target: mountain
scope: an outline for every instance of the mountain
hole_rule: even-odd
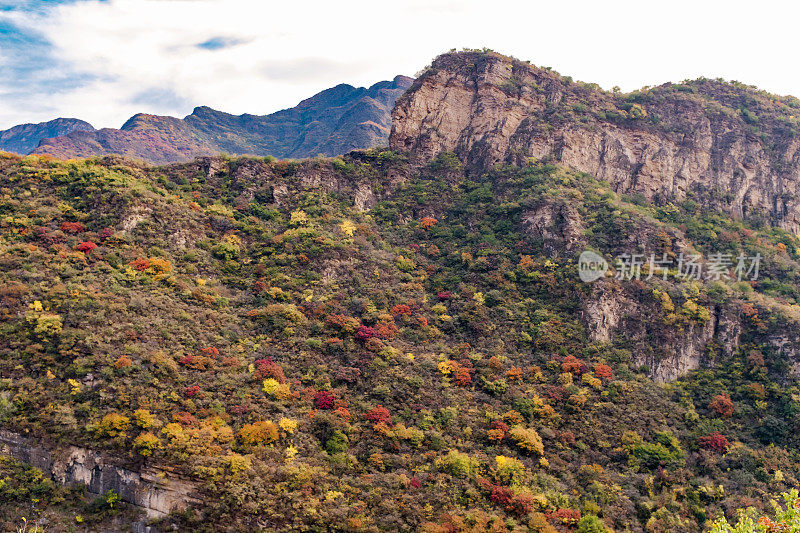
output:
[[[693,194],[705,205],[722,209],[736,218],[762,218],[796,234],[800,231],[800,100],[793,97],[778,97],[742,84],[705,79],[644,89],[628,94],[606,93],[593,84],[577,83],[550,70],[493,53],[467,52],[439,57],[402,98],[395,109],[391,147],[410,151],[423,162],[442,150],[455,151],[472,171],[482,171],[496,164],[521,164],[528,158],[552,160],[608,181],[617,193],[641,194],[650,201],[682,200]]]
[[[0,238],[0,453],[0,529],[13,531],[25,520],[53,529],[186,531],[667,532],[731,532],[717,518],[735,519],[737,508],[773,516],[774,530],[788,531],[798,493],[789,493],[787,515],[774,517],[770,501],[800,485],[800,240],[783,209],[759,212],[757,197],[791,207],[797,101],[730,82],[700,80],[623,94],[609,93],[491,51],[441,55],[395,104],[389,148],[359,149],[338,157],[297,160],[216,156],[157,166],[115,156],[65,161],[8,155],[0,158]],[[181,136],[190,120],[173,120],[169,136]],[[131,130],[146,128],[151,117],[137,116]]]
[[[398,75],[391,81],[379,82],[368,88],[357,88],[344,84],[323,91],[303,101],[295,107],[264,116],[248,115],[236,116],[200,106],[184,119],[142,114],[135,115],[118,130],[107,128],[90,132],[82,131],[43,141],[33,153],[51,155],[58,158],[84,157],[109,154],[117,154],[158,164],[189,160],[197,156],[221,153],[272,156],[280,158],[300,158],[320,155],[333,156],[357,149],[386,144],[391,124],[390,114],[395,100],[414,80]]]
[[[36,124],[26,124],[18,125],[6,130],[0,131],[0,150],[14,153],[23,154],[29,153],[37,147],[42,139],[66,135],[78,131],[95,131],[89,123],[78,119],[58,118],[50,121]]]

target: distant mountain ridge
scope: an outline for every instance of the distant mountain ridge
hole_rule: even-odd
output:
[[[346,153],[354,149],[367,148],[387,143],[391,124],[391,113],[395,100],[412,84],[413,78],[398,76],[390,81],[383,81],[366,88],[342,84],[323,91],[301,102],[297,106],[264,116],[245,114],[237,116],[201,106],[183,119],[173,117],[142,114],[133,115],[120,129],[106,128],[98,130],[73,131],[50,138],[42,137],[39,145],[21,153],[47,154],[59,158],[70,158],[114,154],[141,159],[158,164],[191,160],[195,157],[223,152],[235,155],[270,155],[280,158],[301,158],[319,155],[332,156]]]
[[[18,125],[8,129],[0,131],[0,150],[21,154],[28,154],[37,147],[42,139],[61,136],[77,131],[94,131],[94,126],[82,120],[71,118],[58,118],[50,121],[34,124],[30,123]]]

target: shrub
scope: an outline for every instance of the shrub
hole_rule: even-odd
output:
[[[128,368],[132,366],[132,361],[128,356],[123,354],[115,361],[114,366],[117,370],[118,369]]]
[[[262,383],[262,391],[274,398],[280,400],[289,400],[292,396],[290,387],[288,384],[279,382],[274,378],[267,378]]]
[[[354,318],[339,314],[334,314],[327,317],[326,316],[325,323],[328,327],[332,327],[340,330],[346,333],[353,333],[359,328],[360,324],[358,320]]]
[[[285,417],[280,419],[278,423],[281,429],[287,433],[290,434],[294,433],[298,426],[298,422],[294,420]]]
[[[599,363],[595,365],[595,376],[601,379],[608,380],[612,379],[613,375],[612,370],[610,366],[606,364]],[[585,517],[589,519],[589,516]]]
[[[368,420],[374,424],[381,423],[387,423],[387,424],[391,422],[391,416],[390,412],[386,408],[380,405],[367,412],[364,416]]]
[[[79,222],[63,222],[60,227],[61,231],[69,234],[76,235],[85,231],[85,228],[83,224]]]
[[[358,340],[365,341],[372,338],[379,336],[375,328],[363,325],[358,327],[358,329],[355,334],[355,338]]]
[[[714,432],[712,433],[698,438],[698,445],[702,448],[710,450],[722,454],[726,453],[730,445],[729,442],[725,436],[718,432]]]
[[[728,394],[723,393],[715,396],[709,404],[709,408],[713,410],[717,415],[727,419],[735,413],[735,405]]]
[[[330,438],[325,442],[325,449],[329,454],[333,455],[346,452],[349,444],[349,440],[346,434],[340,430],[335,430]]]
[[[529,453],[539,455],[543,455],[544,449],[541,438],[536,430],[532,428],[525,428],[522,426],[513,426],[508,434],[518,447]]]
[[[291,213],[289,222],[292,227],[297,227],[304,226],[308,225],[309,221],[308,216],[303,210],[296,210]]]
[[[245,446],[256,446],[270,444],[278,440],[279,434],[277,425],[270,421],[258,421],[251,424],[245,424],[239,431],[238,436],[241,443]]]
[[[467,454],[454,450],[450,450],[447,455],[436,460],[435,464],[440,469],[454,476],[470,477],[476,474],[480,467],[478,460],[471,457]]]
[[[606,528],[602,521],[596,515],[586,515],[578,521],[577,533],[608,533],[610,530]]]
[[[247,470],[252,467],[252,461],[249,457],[243,456],[237,453],[232,453],[227,456],[228,462],[228,466],[232,474],[237,474]]]
[[[630,459],[633,463],[639,463],[643,466],[649,468],[668,465],[676,462],[683,458],[684,454],[676,437],[667,431],[656,433],[656,442],[651,443],[645,442],[639,434],[633,431],[626,431],[622,437],[622,444],[624,449],[628,452]]]
[[[133,414],[134,423],[140,428],[145,429],[152,427],[155,421],[155,417],[151,414],[149,410],[145,409],[136,409]]]
[[[314,397],[314,406],[318,409],[329,410],[333,408],[334,404],[334,396],[332,392],[327,390],[323,390],[317,392]]]
[[[130,266],[137,271],[142,272],[148,269],[150,264],[147,258],[138,258],[130,263]]]
[[[158,448],[159,444],[159,440],[156,436],[149,432],[145,432],[136,437],[133,443],[135,448],[139,454],[145,457],[149,457],[153,454],[154,450]]]
[[[495,477],[498,482],[514,486],[519,485],[522,481],[526,471],[524,465],[517,459],[510,457],[500,455],[495,457],[496,468],[495,471]]]
[[[130,427],[130,419],[127,417],[118,413],[114,412],[105,415],[100,422],[95,425],[95,433],[99,436],[115,437],[125,432]]]
[[[427,230],[433,227],[438,221],[438,220],[432,217],[425,217],[420,220],[420,225],[423,229]]]
[[[228,261],[236,259],[239,255],[241,251],[241,239],[235,235],[227,235],[222,241],[212,248],[212,254],[216,257],[224,261]]]
[[[260,379],[273,378],[279,383],[285,383],[285,375],[282,367],[273,361],[272,356],[265,359],[257,359],[254,363],[256,370],[255,374],[256,378]]]
[[[38,335],[45,338],[52,337],[61,333],[63,326],[62,317],[60,315],[46,311],[40,301],[36,300],[29,306],[31,310],[25,313],[25,317],[27,322],[33,325],[33,331]]]
[[[395,316],[406,315],[411,317],[412,312],[411,308],[405,304],[398,304],[391,309],[391,314]]]
[[[82,242],[78,244],[75,248],[76,250],[87,254],[92,252],[93,250],[97,248],[96,244],[90,241],[85,241],[87,242]]]
[[[580,376],[582,374],[587,370],[585,364],[581,361],[575,357],[571,355],[567,355],[564,359],[561,366],[564,373],[569,373]]]
[[[547,515],[550,520],[558,522],[565,525],[572,526],[578,524],[581,518],[581,512],[577,510],[561,508],[553,512],[548,512]]]

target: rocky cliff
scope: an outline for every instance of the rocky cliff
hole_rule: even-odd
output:
[[[94,131],[93,126],[83,120],[67,118],[58,118],[50,121],[36,124],[21,124],[0,132],[0,150],[20,154],[27,154],[36,148],[42,139],[56,137],[79,131]]]
[[[58,482],[68,485],[77,484],[84,485],[89,493],[100,495],[112,490],[120,495],[121,499],[141,509],[146,519],[161,518],[172,512],[185,509],[190,505],[199,503],[196,484],[162,469],[121,465],[120,460],[90,449],[74,446],[49,446],[44,443],[7,430],[0,430],[0,454],[15,458],[38,468]],[[141,531],[148,530],[142,524],[135,524]]]
[[[119,129],[106,128],[98,131],[82,131],[43,141],[33,152],[39,154],[47,154],[60,158],[85,157],[98,155],[115,154],[141,159],[158,164],[190,160],[194,157],[219,153],[246,154],[284,158],[314,157],[320,154],[331,156],[347,153],[351,150],[386,144],[390,128],[390,114],[396,98],[410,86],[413,79],[398,75],[391,81],[383,81],[364,89],[342,84],[321,92],[303,101],[295,107],[264,116],[246,114],[237,116],[205,107],[198,107],[184,119],[143,114],[136,114]]]
[[[524,162],[528,158],[551,159],[608,181],[617,192],[642,195],[657,202],[698,198],[708,205],[726,210],[736,218],[761,218],[795,233],[800,232],[800,204],[797,197],[800,172],[799,100],[791,97],[780,98],[741,84],[702,79],[682,84],[668,84],[627,94],[606,92],[592,84],[577,83],[550,70],[490,52],[464,52],[441,55],[397,102],[389,145],[394,149],[410,152],[417,162],[427,161],[443,150],[457,153],[472,172],[481,172],[497,164]]]

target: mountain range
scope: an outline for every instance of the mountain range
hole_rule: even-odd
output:
[[[29,154],[38,147],[41,140],[69,134],[76,131],[86,131],[91,132],[95,131],[92,125],[87,122],[78,119],[58,118],[50,121],[36,124],[21,124],[0,132],[0,150],[13,153],[22,154]]]
[[[157,164],[189,160],[198,156],[219,154],[273,156],[279,158],[300,158],[321,155],[330,156],[343,154],[351,150],[386,144],[391,124],[390,114],[396,98],[409,87],[413,79],[399,75],[391,81],[379,82],[368,88],[357,88],[343,83],[321,92],[301,102],[295,107],[264,116],[246,114],[237,116],[201,106],[182,119],[140,113],[132,117],[119,129],[105,128],[96,130],[86,122],[69,119],[60,119],[36,125],[22,125],[0,132],[0,149],[21,154],[45,154],[61,159],[116,154]]]

